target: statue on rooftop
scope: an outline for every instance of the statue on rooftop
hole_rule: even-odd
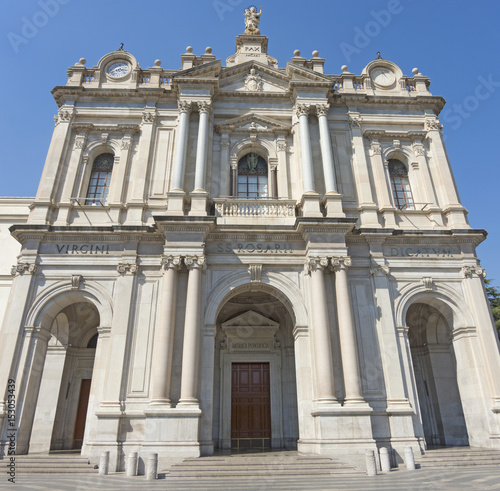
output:
[[[245,9],[245,26],[246,24],[245,34],[256,35],[260,35],[260,31],[258,28],[260,21],[260,17],[262,13],[262,7],[260,7],[260,12],[257,12],[255,5]]]

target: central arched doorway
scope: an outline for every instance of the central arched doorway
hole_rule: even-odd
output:
[[[293,329],[294,323],[285,299],[272,287],[235,292],[223,301],[217,317],[217,330],[215,350],[214,403],[213,437],[216,448],[236,451],[278,449],[296,449],[299,436]]]
[[[448,307],[435,301],[434,306],[424,302],[418,302],[410,306],[407,313],[407,322],[413,367],[425,440],[428,447],[453,446],[462,446],[468,445],[468,437],[466,423],[457,378],[457,365],[452,340],[451,332],[453,316]]]

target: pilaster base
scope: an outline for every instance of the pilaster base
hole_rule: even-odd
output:
[[[459,206],[451,206],[443,210],[445,214],[447,221],[447,226],[450,228],[471,228],[467,222],[466,216],[467,212],[463,207],[458,205]]]
[[[191,206],[190,210],[188,214],[190,216],[207,216],[208,193],[204,191],[199,191],[195,190],[190,194],[191,200]]]
[[[444,229],[445,227],[443,217],[440,209],[436,207],[432,207],[425,210],[423,211],[427,211],[427,214],[429,218],[432,223],[433,228],[438,229]]]
[[[141,458],[146,461],[150,453],[158,453],[159,461],[159,468],[164,467],[174,458],[200,457],[201,453],[201,447],[199,441],[199,420],[202,414],[201,409],[191,408],[168,408],[156,409],[150,406],[145,412],[146,417],[144,442],[140,454]]]
[[[373,411],[369,404],[365,403],[355,407],[337,406],[324,407],[318,406],[312,411],[314,422],[316,439],[298,440],[298,452],[311,453],[323,455],[330,455],[341,461],[363,470],[365,469],[365,450],[374,450],[377,456],[376,444],[372,434],[371,415]]]
[[[185,192],[181,190],[173,190],[168,193],[168,198],[167,215],[180,216],[184,216],[185,202]]]
[[[360,218],[361,226],[371,228],[381,228],[381,225],[378,219],[377,206],[373,203],[368,203],[364,204],[361,204],[359,208],[360,210]]]
[[[28,223],[33,224],[45,224],[49,223],[50,218],[52,211],[53,206],[51,202],[38,202],[34,201],[36,202],[31,206],[31,211],[28,219]]]
[[[345,213],[343,212],[342,205],[342,195],[338,193],[334,192],[328,192],[324,197],[323,203],[326,210],[326,217],[345,217]]]
[[[396,228],[396,221],[394,209],[381,209],[382,212],[384,220],[384,227],[387,228]]]
[[[314,192],[310,192],[303,195],[299,204],[299,206],[302,211],[302,216],[307,217],[323,217],[320,208],[320,195]]]
[[[72,205],[68,203],[60,203],[58,206],[57,217],[53,224],[53,225],[58,226],[65,226],[70,225],[70,217],[71,213]]]
[[[143,225],[144,204],[142,201],[139,203],[129,203],[127,207],[127,224],[139,226]]]

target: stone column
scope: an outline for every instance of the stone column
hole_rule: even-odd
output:
[[[436,116],[426,118],[425,125],[429,146],[434,157],[432,169],[433,179],[440,192],[443,201],[442,208],[449,221],[448,225],[453,228],[458,227],[469,227],[466,218],[465,210],[461,204],[453,175],[441,132],[442,126]]]
[[[327,116],[329,108],[329,104],[323,104],[316,107],[319,125],[321,153],[322,157],[324,179],[325,183],[325,197],[324,202],[328,217],[345,217],[342,208],[342,197],[338,192],[335,174],[335,167],[332,148],[332,145]]]
[[[231,162],[231,166],[232,184],[232,196],[237,198],[238,194],[238,182],[237,184],[238,176],[238,166],[237,162]]]
[[[175,147],[175,151],[173,161],[173,169],[171,191],[183,191],[183,187],[188,138],[189,122],[189,114],[191,110],[191,103],[187,101],[179,101],[178,105],[179,109],[179,121],[177,129],[177,139]]]
[[[304,193],[315,192],[312,153],[308,116],[309,110],[309,106],[305,104],[298,104],[296,110],[299,122],[301,156],[303,180],[303,189]]]
[[[385,228],[396,228],[395,213],[395,209],[391,200],[391,195],[392,191],[390,187],[390,179],[388,180],[382,155],[382,148],[380,142],[374,139],[370,141],[370,153],[378,199],[378,205],[383,214]]]
[[[300,154],[302,166],[303,193],[300,205],[303,216],[316,217],[322,217],[319,204],[319,196],[315,190],[313,164],[311,144],[308,115],[309,111],[309,105],[305,104],[297,104],[296,111],[299,122]]]
[[[287,154],[287,141],[285,135],[278,135],[276,142],[278,165],[280,172],[276,175],[277,181],[277,191],[279,190],[282,197],[288,198],[290,195],[290,185],[288,177]]]
[[[210,102],[203,101],[198,103],[199,113],[199,125],[197,145],[195,180],[195,191],[205,191],[206,168],[207,164],[208,133],[208,124],[211,107]]]
[[[268,193],[270,197],[274,198],[278,197],[277,182],[277,165],[275,164],[271,164],[270,162],[269,167],[270,173],[269,188]]]
[[[374,202],[369,173],[367,160],[365,151],[364,140],[361,127],[361,118],[358,113],[351,113],[349,116],[349,125],[351,129],[353,152],[353,168],[355,181],[361,213],[360,215],[361,225],[372,228],[380,228],[377,215],[377,207]]]
[[[202,101],[197,103],[199,110],[199,123],[196,160],[195,179],[195,188],[191,195],[191,209],[188,215],[201,216],[207,216],[207,212],[208,194],[205,189],[206,172],[207,164],[208,135],[209,121],[209,117],[211,109],[211,103],[206,101]]]
[[[202,272],[206,265],[204,256],[187,256],[184,261],[189,271],[186,304],[186,313],[184,331],[181,385],[181,392],[178,406],[198,406],[197,390],[198,384],[199,355],[200,335],[201,305],[201,292]]]
[[[229,156],[230,148],[230,140],[228,134],[222,134],[220,140],[220,151],[221,173],[220,177],[219,188],[215,187],[213,182],[212,184],[213,194],[214,197],[230,196],[232,192],[231,183],[231,169]]]
[[[60,181],[58,177],[70,135],[71,122],[74,114],[74,105],[68,105],[64,104],[59,110],[58,115],[54,118],[56,123],[43,170],[34,204],[28,221],[33,224],[45,224],[49,218],[52,207],[52,201],[55,197],[56,190]]]
[[[347,275],[347,269],[351,264],[350,257],[332,258],[332,270],[335,271],[335,287],[338,317],[340,340],[346,397],[345,401],[345,405],[364,403],[362,392],[355,327],[352,312],[352,308]]]
[[[316,390],[318,403],[323,404],[337,404],[334,388],[334,378],[329,319],[324,275],[324,271],[328,264],[328,258],[308,258],[307,265],[311,278],[311,295],[313,299],[314,305],[312,309],[314,354],[316,377]]]
[[[161,308],[154,339],[152,386],[152,391],[151,404],[158,405],[164,405],[170,407],[170,391],[175,325],[175,315],[177,283],[177,278],[181,263],[181,258],[169,256],[163,259],[164,272],[161,295]]]
[[[179,116],[172,168],[172,174],[171,187],[168,196],[168,214],[171,215],[183,216],[185,203],[184,180],[188,139],[189,123],[189,116],[192,104],[188,101],[178,101],[179,112]]]

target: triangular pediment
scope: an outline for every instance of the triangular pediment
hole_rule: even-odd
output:
[[[228,132],[233,133],[238,132],[247,133],[251,132],[264,133],[289,133],[291,130],[291,125],[281,122],[265,116],[258,115],[252,112],[239,117],[226,120],[216,125],[216,129],[221,133]]]
[[[223,69],[220,77],[219,88],[224,93],[247,94],[271,94],[281,95],[289,93],[289,81],[285,72],[281,70],[255,62],[248,62],[232,67]]]
[[[292,63],[288,63],[287,66],[286,72],[289,79],[296,82],[298,81],[322,83],[331,84],[332,82],[328,77],[323,74],[308,68]]]
[[[223,329],[235,327],[267,327],[271,330],[277,330],[279,327],[279,323],[265,317],[259,313],[253,310],[249,310],[222,324]]]
[[[182,79],[196,79],[217,78],[221,72],[221,60],[216,60],[211,62],[195,66],[178,72],[172,75],[172,81],[178,81]]]

